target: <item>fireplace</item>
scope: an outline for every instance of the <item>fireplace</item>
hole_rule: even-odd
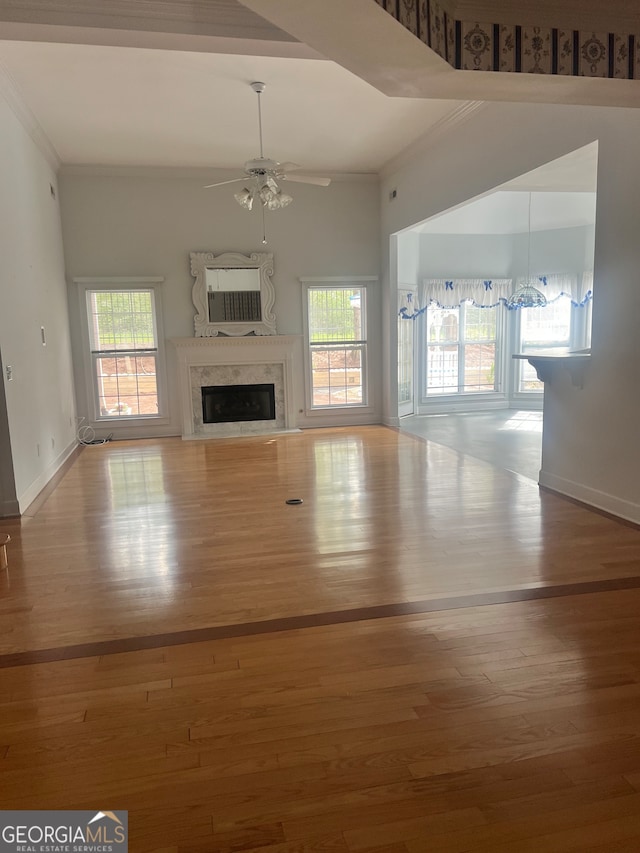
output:
[[[271,383],[206,386],[201,387],[203,419],[203,424],[222,423],[229,423],[251,421],[266,421],[275,419],[275,386]]]
[[[296,365],[302,363],[301,339],[297,336],[256,335],[182,338],[172,340],[178,355],[182,408],[183,439],[203,439],[263,435],[286,431],[296,431],[296,386],[301,381]],[[215,414],[217,403],[204,403],[203,389],[220,388],[226,393],[234,386],[257,387],[272,386],[275,408],[258,419],[245,419],[240,417],[237,410],[223,420],[218,420]]]

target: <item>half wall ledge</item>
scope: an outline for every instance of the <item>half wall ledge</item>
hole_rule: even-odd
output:
[[[538,378],[543,383],[550,382],[555,371],[559,368],[563,368],[570,373],[572,384],[580,389],[584,388],[584,373],[591,359],[591,350],[567,351],[548,350],[534,353],[523,353],[511,355],[513,359],[526,360],[534,367]]]

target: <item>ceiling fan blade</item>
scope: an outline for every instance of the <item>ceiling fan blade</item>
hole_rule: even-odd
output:
[[[292,174],[292,175],[283,174],[280,177],[285,180],[326,187],[330,185],[332,179],[325,177],[319,177],[313,176]]]
[[[209,185],[204,186],[204,188],[212,188],[236,182],[247,181],[250,179],[246,176],[233,179],[223,181]]]
[[[297,170],[303,167],[299,166],[301,165],[291,162],[284,162],[286,163],[279,164],[278,171],[284,174],[288,172]]]

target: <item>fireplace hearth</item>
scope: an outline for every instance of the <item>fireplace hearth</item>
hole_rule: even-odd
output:
[[[232,423],[250,421],[266,421],[275,419],[275,388],[273,384],[265,383],[253,384],[206,386],[201,387],[203,419],[203,424]]]

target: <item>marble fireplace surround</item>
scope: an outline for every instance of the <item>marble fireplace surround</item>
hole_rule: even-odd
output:
[[[189,439],[259,435],[296,429],[294,366],[298,336],[269,335],[265,336],[179,338],[171,340],[177,351],[182,415],[182,438]],[[202,423],[201,387],[213,385],[248,385],[258,383],[274,383],[276,407],[275,420],[209,424]]]

